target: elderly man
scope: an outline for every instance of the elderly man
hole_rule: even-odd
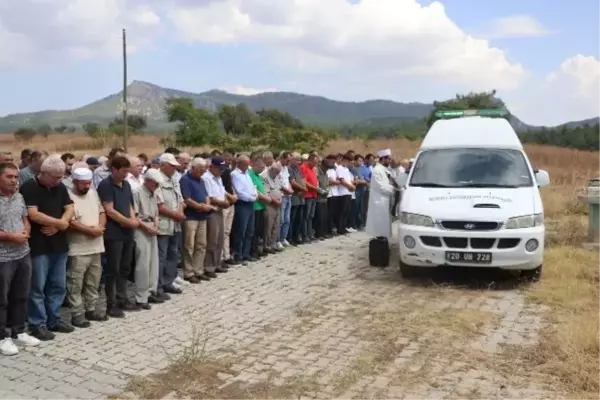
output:
[[[106,214],[107,220],[104,241],[106,258],[105,277],[105,288],[107,300],[107,316],[114,318],[121,318],[125,316],[124,311],[139,311],[139,307],[129,301],[127,294],[127,282],[131,271],[134,247],[134,231],[139,225],[133,206],[133,195],[131,187],[126,178],[131,166],[129,159],[123,156],[114,156],[110,163],[112,173],[98,185],[97,191]]]
[[[129,183],[134,193],[141,188],[144,181],[144,177],[142,173],[144,166],[140,159],[137,157],[129,157],[131,165],[130,171],[126,179]]]
[[[191,169],[180,181],[182,195],[186,205],[185,213],[186,219],[184,223],[183,261],[184,279],[191,283],[200,283],[202,279],[207,280],[211,278],[204,276],[204,263],[207,245],[207,220],[212,211],[217,211],[216,207],[210,205],[210,199],[202,176],[206,172],[207,164],[205,160],[201,158],[194,158],[191,162]]]
[[[379,163],[373,166],[371,178],[369,203],[367,215],[366,232],[370,236],[374,238],[390,238],[392,235],[391,225],[390,204],[395,188],[389,176],[387,169],[390,163],[391,153],[390,149],[378,151]]]
[[[274,158],[273,153],[269,151],[267,151],[262,154],[262,157],[264,161],[265,167],[268,169],[272,167],[275,161]]]
[[[259,249],[260,243],[264,238],[265,218],[265,207],[269,205],[271,201],[270,195],[266,194],[262,179],[260,175],[265,169],[264,161],[258,153],[252,160],[252,168],[248,168],[248,174],[257,191],[257,199],[254,203],[254,231],[252,239],[251,252],[251,256],[258,258],[266,255],[265,247],[263,242],[262,250],[260,247]]]
[[[237,160],[237,167],[231,174],[233,188],[239,200],[235,203],[234,234],[234,239],[235,259],[236,263],[252,261],[257,259],[251,256],[252,239],[254,232],[254,203],[258,197],[257,191],[248,172],[249,162],[249,158],[244,155],[240,155]]]
[[[291,158],[291,153],[286,151],[281,153],[279,159],[282,166],[281,179],[284,186],[282,190],[281,213],[281,224],[278,239],[277,248],[281,250],[285,247],[291,246],[287,239],[290,231],[291,219],[291,200],[293,192],[290,181],[289,165]]]
[[[224,237],[222,259],[226,265],[230,265],[234,263],[231,251],[231,236],[235,212],[235,206],[234,206],[238,199],[234,192],[231,177],[231,171],[232,173],[231,165],[233,154],[233,150],[229,149],[223,152],[222,158],[226,165],[222,169],[221,176],[222,182],[226,192],[225,195],[230,207],[222,209],[224,224],[224,231],[223,235]],[[214,159],[217,156],[213,156]]]
[[[27,314],[27,302],[30,290],[32,270],[28,240],[30,233],[30,226],[27,216],[27,209],[22,196],[18,191],[18,169],[14,164],[0,163],[0,170],[0,232],[0,355],[16,355],[19,351],[18,345],[27,346],[36,346],[40,344],[39,340],[25,333]],[[9,317],[11,334],[7,335]]]
[[[221,174],[226,167],[225,161],[221,158],[213,156],[209,170],[205,172],[202,176],[207,192],[209,198],[210,204],[217,208],[207,217],[207,244],[206,253],[204,261],[204,276],[210,278],[216,277],[216,272],[224,272],[228,269],[222,265],[222,259],[224,240],[224,231],[223,210],[230,208],[230,203],[227,198],[227,194],[221,178]]]
[[[136,288],[135,295],[136,304],[143,310],[151,309],[150,303],[160,303],[164,301],[157,294],[159,271],[159,260],[157,239],[159,218],[158,205],[156,191],[163,182],[163,175],[157,169],[150,169],[146,171],[143,183],[137,191],[133,192],[134,208],[139,224],[138,229],[134,232],[136,265],[135,266],[135,284]]]
[[[55,336],[52,332],[70,333],[74,330],[72,326],[61,320],[59,310],[65,298],[66,290],[66,267],[69,248],[66,232],[74,215],[73,204],[65,186],[61,183],[66,167],[59,155],[53,155],[45,159],[41,166],[40,175],[26,182],[20,189],[28,209],[28,215],[31,222],[31,231],[30,244],[33,268],[30,293],[28,322],[32,335],[43,341],[52,340]]]
[[[176,159],[179,165],[176,169],[176,171],[173,176],[173,179],[179,182],[183,176],[187,173],[190,165],[191,157],[189,153],[185,152],[182,152],[176,155]]]
[[[44,151],[34,151],[31,153],[31,157],[29,165],[19,171],[19,183],[21,188],[24,183],[33,178],[38,174],[39,174],[41,166],[44,160],[48,155],[48,153]]]
[[[160,166],[160,170],[163,180],[157,192],[158,199],[159,219],[158,251],[159,253],[159,276],[158,293],[163,299],[167,299],[166,294],[181,294],[182,291],[175,281],[178,277],[179,247],[178,241],[180,240],[181,224],[185,219],[183,198],[180,189],[179,182],[173,179],[176,169],[180,165],[173,154],[168,153],[164,153],[159,158]]]
[[[282,168],[281,163],[275,162],[270,167],[265,169],[260,175],[262,180],[266,195],[270,197],[270,202],[266,205],[263,240],[264,244],[263,248],[265,252],[272,253],[283,250],[277,247],[277,241],[279,232],[281,217],[281,207],[282,191],[284,186],[281,180],[281,172]]]
[[[107,316],[96,311],[96,304],[99,296],[98,290],[102,273],[101,260],[101,255],[104,251],[103,235],[105,229],[106,217],[98,195],[95,190],[91,190],[93,175],[89,168],[75,168],[72,173],[72,186],[69,191],[69,195],[74,204],[74,218],[70,221],[69,242],[69,253],[67,273],[67,295],[71,310],[71,324],[76,327],[83,328],[90,326],[90,321],[107,321]]]

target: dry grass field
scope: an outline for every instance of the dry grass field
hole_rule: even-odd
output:
[[[523,289],[529,301],[547,306],[547,319],[552,322],[545,330],[538,346],[516,356],[526,360],[533,371],[552,375],[558,383],[556,390],[567,394],[571,398],[598,398],[599,386],[599,257],[597,252],[583,249],[581,245],[586,240],[587,228],[587,207],[577,201],[577,193],[586,183],[587,179],[599,176],[599,153],[544,146],[528,145],[525,150],[535,167],[548,170],[552,185],[542,190],[548,230],[543,278],[539,283]],[[35,139],[32,143],[22,144],[15,142],[11,136],[3,135],[0,139],[0,149],[13,151],[17,156],[19,150],[24,147],[44,149],[50,152],[73,152],[79,155],[87,154],[102,155],[107,150],[99,149],[92,139],[83,136],[51,135],[47,140]],[[330,144],[329,150],[337,152],[352,149],[362,154],[390,147],[396,158],[407,158],[413,156],[418,148],[418,143],[401,140],[355,141],[340,140]],[[152,136],[134,136],[129,141],[130,153],[144,152],[150,155],[158,153],[161,147],[157,138]]]

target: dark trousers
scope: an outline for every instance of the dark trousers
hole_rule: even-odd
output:
[[[357,203],[356,199],[351,199],[350,205],[349,207],[349,211],[346,216],[346,228],[352,228],[356,229],[358,227],[356,223],[357,223],[357,218],[358,214]]]
[[[356,197],[356,212],[353,213],[355,219],[354,228],[363,228],[366,223],[366,209],[364,203],[367,196],[366,195],[367,192],[363,189],[355,191]]]
[[[235,204],[234,227],[234,250],[236,259],[246,259],[250,257],[253,236],[254,234],[254,215],[253,202],[246,202],[238,200]]]
[[[174,235],[161,235],[157,236],[157,240],[159,261],[158,292],[163,292],[165,287],[171,286],[178,275],[179,249],[179,244],[180,236],[179,232],[174,232]]]
[[[304,205],[292,205],[291,209],[290,218],[290,227],[287,240],[291,243],[297,243],[302,241],[302,227],[304,220],[304,212],[305,208]]]
[[[303,219],[301,234],[305,240],[310,240],[315,238],[315,232],[313,228],[313,221],[315,217],[316,207],[316,198],[306,198],[305,201]]]
[[[345,229],[347,220],[347,216],[350,210],[351,195],[346,195],[344,196],[337,196],[335,202],[335,224],[338,234],[342,234],[347,233],[347,230]]]
[[[400,200],[400,193],[399,191],[395,191],[391,210],[390,210],[393,217],[397,216],[396,215],[397,206]]]
[[[335,213],[337,201],[337,197],[332,197],[327,198],[327,202],[328,218],[327,216],[328,230],[331,234],[336,226],[335,223]]]
[[[30,254],[18,260],[0,262],[0,340],[7,337],[7,327],[11,327],[11,336],[14,338],[19,334],[24,332],[28,313],[28,301],[31,283],[32,269]]]
[[[326,202],[328,201],[316,202],[314,223],[315,237],[320,238],[324,237],[332,231],[329,228],[328,203]]]
[[[261,210],[254,210],[254,230],[252,238],[251,255],[256,257],[259,256],[262,251],[263,250],[259,248],[261,243],[259,242],[264,235],[264,231],[265,209]]]
[[[109,240],[105,240],[105,251],[107,262],[105,272],[105,290],[106,294],[107,308],[116,306],[117,302],[123,302],[127,300],[127,284],[132,264],[134,243],[133,238],[131,240],[121,241]]]

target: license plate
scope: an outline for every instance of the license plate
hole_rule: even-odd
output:
[[[446,261],[454,263],[462,263],[485,264],[490,264],[492,261],[492,253],[484,252],[454,252],[450,251],[446,253]]]

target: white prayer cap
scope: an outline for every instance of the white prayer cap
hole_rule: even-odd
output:
[[[409,161],[409,163],[414,163],[415,159],[414,158],[410,158]]]
[[[144,179],[148,180],[152,180],[158,184],[162,184],[163,182],[163,178],[161,173],[158,169],[151,168],[146,171],[144,175]]]
[[[381,150],[377,152],[377,156],[380,158],[386,157],[390,157],[392,154],[391,149],[384,149],[386,150]]]
[[[308,160],[309,158],[309,154],[305,153],[306,154],[302,154],[301,157],[302,160]]]
[[[72,173],[72,179],[78,181],[91,181],[93,177],[93,175],[92,171],[88,168],[76,168]]]

